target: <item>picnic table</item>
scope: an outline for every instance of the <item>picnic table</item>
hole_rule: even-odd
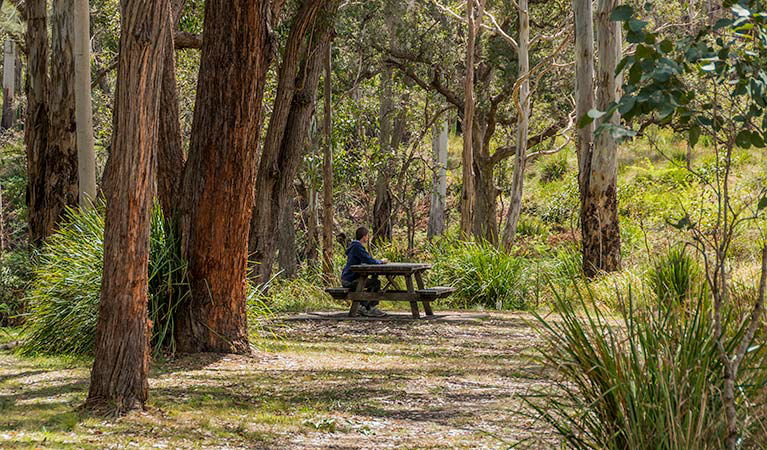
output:
[[[349,268],[359,275],[356,291],[352,291],[347,288],[329,288],[325,290],[336,299],[345,299],[351,301],[350,317],[357,317],[360,302],[373,301],[402,301],[410,303],[412,316],[416,319],[420,318],[418,303],[422,303],[426,316],[434,316],[430,302],[449,296],[456,289],[442,286],[426,288],[423,281],[423,273],[431,268],[431,264],[417,263],[385,263],[387,264],[361,265],[354,265]],[[368,277],[380,277],[386,280],[379,292],[365,292],[365,286]],[[404,278],[405,284],[405,289],[401,289],[397,282],[398,277]]]

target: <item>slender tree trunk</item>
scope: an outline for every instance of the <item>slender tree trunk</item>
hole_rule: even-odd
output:
[[[448,129],[449,125],[447,119],[443,123],[434,125],[433,130],[432,145],[433,181],[427,237],[430,239],[434,236],[443,234],[446,228],[445,219],[446,198],[447,192],[446,173],[448,153]]]
[[[392,84],[392,71],[391,67],[385,67],[381,74],[380,106],[379,119],[380,126],[379,137],[380,152],[384,159],[383,163],[377,173],[375,185],[375,196],[372,219],[373,243],[392,241],[392,196],[390,188],[390,180],[392,171],[391,162],[396,151],[394,144],[394,126],[396,110],[393,99]],[[389,25],[390,33],[393,33],[393,25]]]
[[[0,185],[0,258],[4,252],[7,247],[7,239],[5,231],[5,210],[3,204],[3,196],[2,185]]]
[[[76,133],[79,191],[79,204],[83,207],[90,206],[97,196],[96,173],[96,168],[92,114],[91,76],[90,53],[90,13],[88,0],[67,0],[67,2],[75,1],[71,12],[73,16],[74,52],[74,70]]]
[[[250,349],[247,334],[245,289],[248,237],[254,199],[253,193],[262,111],[261,107],[271,50],[269,18],[273,12],[268,0],[208,0],[205,5],[205,25],[193,125],[183,188],[184,196],[180,224],[182,232],[182,251],[188,262],[192,299],[178,309],[176,320],[176,336],[179,352],[225,352],[248,353]]]
[[[530,37],[528,0],[518,0],[519,25],[518,40],[518,77],[525,77],[524,81],[520,84],[518,100],[515,99],[518,115],[515,160],[512,178],[512,186],[509,210],[504,230],[502,243],[505,248],[509,249],[515,237],[521,211],[524,177],[527,161],[527,145],[529,130],[530,100],[530,83],[527,75],[530,69],[529,62],[529,47]]]
[[[474,67],[476,40],[477,31],[481,23],[482,13],[477,14],[475,19],[475,3],[479,3],[479,11],[483,8],[482,0],[467,0],[467,15],[468,37],[466,51],[466,70],[464,84],[464,107],[462,127],[463,133],[463,162],[462,179],[463,183],[461,201],[461,216],[460,231],[463,238],[469,238],[471,233],[474,220],[474,172],[473,135],[475,106],[474,93]]]
[[[474,209],[474,219],[473,234],[479,239],[484,240],[492,244],[496,244],[498,239],[497,200],[498,192],[493,175],[494,171],[494,165],[488,156],[481,154],[485,152],[476,151],[474,159],[475,192]],[[481,146],[481,138],[479,143],[474,144]],[[473,133],[477,133],[476,125]]]
[[[183,141],[181,127],[179,119],[179,109],[175,65],[175,56],[173,36],[186,0],[172,0],[170,13],[171,17],[167,23],[169,30],[165,38],[165,49],[160,112],[159,135],[157,158],[157,196],[167,221],[171,223],[175,221],[181,201],[181,191],[185,159],[183,151]]]
[[[306,246],[304,254],[307,262],[312,263],[316,261],[319,256],[320,238],[319,233],[320,227],[319,222],[318,193],[312,186],[308,190],[307,224],[307,229]]]
[[[0,126],[4,129],[12,128],[15,124],[15,112],[14,108],[16,63],[18,57],[15,43],[11,40],[7,39],[4,44],[3,73],[3,103],[2,118],[0,122]]]
[[[617,181],[617,144],[608,131],[597,135],[593,151],[587,155],[582,180],[582,220],[584,271],[588,277],[604,271],[615,271],[620,269],[621,262],[620,249],[620,236],[618,219],[616,187]],[[600,0],[597,20],[599,63],[597,78],[597,101],[596,108],[603,111],[617,98],[618,83],[616,79],[615,70],[621,51],[620,29],[618,23],[610,20],[609,15],[618,4],[618,0]],[[609,120],[613,123],[618,123],[618,116],[616,112]]]
[[[270,279],[275,256],[280,212],[293,197],[293,183],[304,152],[311,121],[315,108],[315,99],[322,67],[323,56],[333,28],[334,9],[321,17],[319,26],[315,27],[320,9],[328,3],[323,0],[308,0],[303,5],[293,22],[280,69],[277,92],[256,180],[254,213],[251,223],[249,244],[252,258],[257,264],[254,268],[256,275],[256,282],[263,283]]]
[[[110,179],[106,190],[107,204],[104,241],[104,265],[96,340],[96,347],[87,406],[98,409],[104,408],[121,413],[129,410],[143,408],[148,395],[149,341],[152,323],[148,320],[147,303],[150,214],[151,210],[152,154],[157,142],[159,101],[168,4],[166,0],[122,0],[121,5],[121,32],[115,103],[113,147],[109,157]]]
[[[74,206],[78,204],[78,165],[75,106],[74,25],[73,17],[74,0],[53,0],[52,5],[51,72],[49,96],[49,131],[47,157],[54,166],[48,181],[50,188],[46,198],[53,209],[50,213],[57,215],[50,219],[55,222],[63,213],[66,206]]]
[[[333,164],[332,155],[333,151],[332,136],[332,83],[331,79],[332,71],[332,56],[331,47],[327,46],[325,58],[324,101],[324,134],[325,138],[323,152],[323,217],[322,222],[323,274],[327,283],[335,279],[333,261],[333,212]]]

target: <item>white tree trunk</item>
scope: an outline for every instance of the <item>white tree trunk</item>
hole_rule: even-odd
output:
[[[461,237],[465,239],[469,237],[471,233],[473,222],[475,190],[474,185],[474,169],[473,128],[475,108],[474,91],[474,61],[477,32],[481,23],[483,7],[483,0],[467,0],[466,15],[468,34],[466,53],[466,70],[464,82],[464,110],[462,127],[463,135],[462,179],[463,183],[461,202],[461,218],[460,227]],[[479,3],[478,13],[475,18],[475,3]]]
[[[2,256],[6,247],[6,240],[4,220],[4,215],[5,213],[3,205],[2,187],[0,184],[0,256]]]
[[[446,118],[442,124],[436,124],[433,128],[432,146],[433,154],[433,185],[431,197],[429,221],[427,232],[427,237],[430,238],[434,236],[443,234],[445,230],[445,214],[447,187],[446,178],[446,173],[448,154],[448,121]]]
[[[74,0],[74,37],[75,94],[76,110],[75,108],[78,159],[79,203],[81,207],[89,206],[96,197],[96,171],[92,114],[91,90],[90,53],[89,11],[88,0]]]
[[[530,98],[530,85],[528,73],[530,69],[529,62],[529,47],[530,37],[528,0],[518,0],[519,26],[518,43],[518,77],[524,77],[519,89],[519,95],[517,107],[517,128],[515,162],[513,172],[510,204],[502,242],[504,247],[508,249],[514,240],[520,216],[524,181],[524,176],[527,160],[527,144],[529,132]]]
[[[585,166],[582,175],[582,206],[581,217],[583,238],[584,270],[587,276],[593,276],[601,272],[620,270],[620,234],[617,207],[617,144],[608,131],[600,132],[596,137],[592,152],[584,161]],[[620,80],[614,73],[621,53],[621,39],[619,23],[609,19],[610,13],[619,4],[618,0],[600,0],[597,18],[597,34],[599,63],[597,77],[597,109],[604,111],[617,99]],[[618,114],[614,113],[609,119],[611,123],[617,124],[619,120]],[[606,116],[596,122],[597,127],[606,120]]]
[[[17,52],[17,48],[13,41],[9,39],[4,42],[3,75],[3,105],[1,125],[3,129],[11,128],[15,122],[14,100],[15,86]]]

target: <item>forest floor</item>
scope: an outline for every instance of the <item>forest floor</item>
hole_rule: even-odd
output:
[[[5,350],[0,355],[0,448],[56,447],[227,448],[505,448],[519,443],[523,447],[549,447],[557,440],[546,426],[529,415],[523,397],[548,384],[544,369],[536,362],[536,347],[539,343],[531,315],[504,313],[440,313],[438,319],[413,321],[403,314],[387,320],[343,319],[343,314],[283,316],[259,327],[259,349],[250,357],[226,355],[192,355],[153,363],[148,411],[107,419],[91,416],[78,410],[87,394],[90,361],[52,358],[19,358]]]

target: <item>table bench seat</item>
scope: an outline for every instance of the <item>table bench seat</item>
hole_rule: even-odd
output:
[[[336,287],[331,288],[325,288],[325,292],[335,299],[339,300],[343,300],[347,298],[350,291],[350,288]]]
[[[423,289],[419,289],[415,291],[422,299],[427,300],[431,300],[443,298],[450,296],[456,289],[453,287],[437,286],[439,287],[435,287]]]

